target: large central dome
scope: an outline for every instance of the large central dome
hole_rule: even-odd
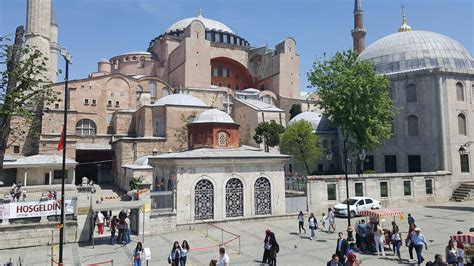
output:
[[[374,65],[378,73],[392,73],[420,69],[440,67],[458,69],[474,69],[474,61],[468,50],[456,41],[446,36],[437,33],[426,31],[409,31],[405,32],[399,32],[385,37],[377,41],[364,50],[359,57],[362,60],[370,60]]]
[[[166,33],[177,31],[181,31],[188,27],[192,21],[197,20],[201,21],[204,25],[207,30],[213,30],[231,33],[234,33],[230,28],[221,22],[210,19],[204,18],[201,14],[196,17],[186,18],[179,21],[170,26],[165,32]]]

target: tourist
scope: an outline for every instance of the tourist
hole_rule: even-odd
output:
[[[391,241],[393,245],[394,255],[397,255],[399,261],[401,260],[401,256],[400,251],[402,237],[401,233],[397,224],[393,221],[392,224]]]
[[[310,212],[310,217],[308,219],[309,228],[311,232],[311,235],[310,240],[313,240],[313,237],[315,237],[315,231],[317,228],[317,220],[312,212],[311,214]]]
[[[55,191],[53,191],[53,200],[57,200],[57,192]]]
[[[127,215],[124,219],[124,245],[130,244],[131,240],[130,236],[131,230],[130,220],[128,216]]]
[[[346,239],[343,238],[343,233],[339,231],[338,236],[336,250],[336,254],[339,258],[342,263],[346,262],[345,261],[345,255],[347,252],[348,247],[348,243]]]
[[[143,252],[142,243],[140,242],[138,242],[135,249],[134,248],[133,254],[133,258],[134,266],[140,266],[142,265],[143,255],[144,257]]]
[[[360,223],[357,225],[356,230],[358,236],[359,234],[360,248],[362,253],[366,252],[367,250],[367,235],[368,227],[364,219],[362,219]]]
[[[276,238],[274,232],[271,232],[271,246],[269,256],[269,265],[277,266],[276,265],[277,252],[278,254],[279,252],[279,245],[276,240]]]
[[[333,254],[331,260],[327,262],[327,266],[343,266],[343,262],[342,264],[339,260],[339,258],[337,254]]]
[[[414,224],[410,224],[408,234],[407,232],[407,236],[405,240],[405,244],[408,248],[409,251],[410,261],[413,260],[413,252],[414,246],[411,240],[412,235],[415,233],[414,231],[416,227],[417,226],[413,223]]]
[[[188,242],[185,240],[184,239],[181,246],[180,265],[180,266],[184,266],[186,265],[187,257],[190,248]]]
[[[275,234],[273,233],[268,229],[265,231],[264,246],[264,252],[263,256],[262,263],[270,263],[270,259],[272,247],[273,244],[276,243]]]
[[[118,222],[117,229],[118,227],[118,233],[117,240],[118,242],[123,244],[124,243],[125,235],[125,229],[126,227],[125,222],[123,218],[120,218]]]
[[[345,266],[359,266],[361,264],[355,253],[349,253],[347,257],[347,262],[346,260]]]
[[[326,223],[327,217],[324,212],[323,214],[322,212],[322,217],[320,221],[322,226],[321,230],[324,231],[322,230],[327,230],[326,227]]]
[[[298,216],[297,220],[298,218],[299,228],[299,234],[301,234],[301,230],[303,230],[305,235],[306,233],[306,231],[304,227],[304,215],[302,211],[300,211],[298,215]]]
[[[379,224],[380,223],[376,222],[373,229],[374,239],[374,243],[376,248],[377,254],[377,256],[381,256],[379,255],[385,256],[384,247],[384,234],[382,228]]]
[[[456,248],[457,246],[458,258],[458,265],[460,265],[460,261],[459,263],[460,260],[462,264],[464,264],[465,250],[464,252],[465,247],[463,243],[461,241],[457,241]],[[457,234],[463,234],[463,232],[459,231],[457,231]]]
[[[328,210],[328,219],[327,217],[328,224],[328,228],[327,232],[329,233],[332,228],[334,233],[336,229],[335,221],[335,218],[333,210],[330,207]]]
[[[181,255],[181,249],[178,241],[175,241],[173,245],[172,249],[169,256],[169,260],[168,260],[172,266],[179,266]]]
[[[451,240],[449,240],[448,244],[445,249],[446,259],[448,264],[457,264],[457,260],[458,254],[457,248],[454,245],[453,241]]]
[[[98,212],[97,216],[97,220],[98,234],[101,235],[104,233],[104,224],[105,218],[103,214],[101,213],[103,212]]]
[[[117,216],[113,216],[111,220],[111,226],[110,224],[111,234],[111,241],[112,245],[115,245],[116,239],[116,234],[118,223],[118,221]]]
[[[414,231],[416,232],[411,236],[411,240],[414,246],[417,256],[417,260],[420,265],[424,260],[424,259],[422,255],[423,245],[425,246],[425,249],[427,249],[427,244],[425,240],[425,238],[423,234],[421,234],[421,229],[417,227]]]
[[[220,247],[219,251],[220,257],[219,262],[219,266],[229,266],[229,256],[225,253],[225,249],[224,247]]]
[[[442,255],[438,254],[436,254],[435,257],[434,261],[432,263],[431,261],[426,264],[428,266],[445,266],[449,265],[445,262],[444,261]]]
[[[408,217],[407,219],[409,227],[410,225],[415,223],[415,220],[411,214],[412,213],[408,213]]]

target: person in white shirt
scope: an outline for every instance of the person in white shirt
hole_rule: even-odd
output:
[[[104,226],[105,216],[100,212],[98,212],[97,219],[98,230],[98,234],[101,235],[104,233]]]
[[[220,257],[219,262],[219,266],[229,266],[229,256],[225,253],[225,249],[226,248],[222,247],[219,249]]]

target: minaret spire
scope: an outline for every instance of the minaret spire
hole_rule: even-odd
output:
[[[365,48],[365,40],[366,32],[363,23],[363,13],[361,0],[355,0],[354,5],[354,27],[351,32],[353,39],[353,49],[359,53],[360,54]]]

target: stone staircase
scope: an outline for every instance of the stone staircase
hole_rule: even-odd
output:
[[[451,199],[452,200],[458,202],[460,202],[471,199],[474,199],[474,182],[462,182],[453,192]]]

